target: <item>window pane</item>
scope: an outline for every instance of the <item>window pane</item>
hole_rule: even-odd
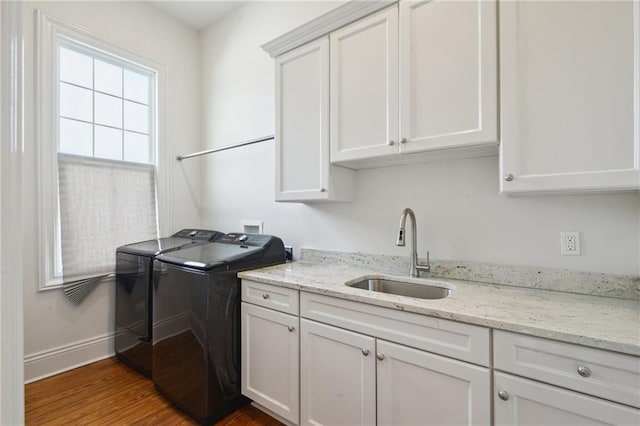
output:
[[[149,105],[149,77],[142,74],[136,73],[128,70],[124,70],[124,98]]]
[[[123,68],[95,59],[95,90],[105,92],[117,96],[122,96],[122,74]]]
[[[88,56],[60,46],[60,80],[83,86],[89,88],[93,88],[93,58]]]
[[[124,129],[145,133],[149,133],[149,107],[127,101],[124,101]]]
[[[122,127],[122,99],[111,96],[98,93],[95,93],[95,123],[116,127]]]
[[[96,125],[95,128],[95,157],[118,160],[122,160],[122,130]]]
[[[150,163],[150,151],[149,136],[124,131],[124,160],[127,161],[143,163]]]
[[[59,152],[85,156],[92,156],[92,125],[90,124],[61,118],[59,131],[60,133],[60,141]]]
[[[92,105],[92,91],[74,86],[64,83],[60,83],[60,92],[59,96],[60,106],[60,115],[64,117],[73,118],[85,121],[92,121],[93,110]]]

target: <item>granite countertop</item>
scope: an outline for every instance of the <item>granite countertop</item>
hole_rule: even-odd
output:
[[[426,300],[372,292],[346,287],[344,283],[366,275],[378,274],[374,269],[359,266],[300,261],[239,273],[240,278],[341,298],[349,300],[504,330],[604,349],[640,356],[640,301],[627,299],[567,293],[562,292],[439,278],[432,279],[448,285],[454,291],[447,298],[438,300]]]

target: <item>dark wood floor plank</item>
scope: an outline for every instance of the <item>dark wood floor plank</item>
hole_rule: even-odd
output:
[[[151,381],[120,363],[114,358],[110,358],[29,384],[25,386],[25,416],[27,425],[49,426],[68,425],[172,425],[187,426],[198,425],[196,421],[179,411],[169,402],[157,393]],[[262,426],[277,426],[282,424],[254,407],[248,405],[232,413],[216,425],[223,426],[237,426],[241,425]]]

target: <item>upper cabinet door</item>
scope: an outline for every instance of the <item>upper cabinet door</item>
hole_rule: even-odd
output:
[[[398,123],[398,14],[397,5],[349,25],[330,34],[331,60],[331,162],[375,157],[397,153]]]
[[[500,3],[501,123],[501,192],[506,194],[530,192],[540,193],[633,190],[640,188],[640,2],[627,0],[614,2],[536,1],[505,1]]]
[[[401,152],[410,152],[463,147],[484,144],[497,145],[497,22],[496,1],[489,0],[449,1],[445,0],[427,1],[406,1],[399,2],[400,14],[400,88]]]
[[[330,197],[329,190],[329,37],[324,37],[275,58],[276,68],[276,190],[276,201],[307,200],[324,199]]]

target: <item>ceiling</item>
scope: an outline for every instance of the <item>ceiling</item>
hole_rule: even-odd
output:
[[[220,18],[241,5],[243,1],[201,0],[189,0],[185,1],[173,0],[166,1],[162,0],[152,0],[147,3],[156,8],[161,10],[190,27],[198,31],[203,30]]]

